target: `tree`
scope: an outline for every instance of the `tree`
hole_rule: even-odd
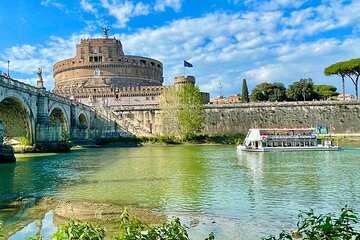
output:
[[[198,87],[191,84],[183,84],[165,88],[160,98],[160,104],[162,124],[164,133],[172,134],[183,139],[189,139],[204,128],[205,118],[205,113],[203,101],[203,97]]]
[[[242,89],[242,93],[241,100],[243,103],[248,103],[250,101],[249,96],[249,94],[247,84],[246,79],[243,79]]]
[[[301,79],[298,81],[290,85],[286,91],[286,95],[289,100],[298,101],[304,100],[303,101],[314,99],[313,98],[313,82],[311,78],[307,79]]]
[[[316,99],[321,100],[325,100],[335,96],[338,96],[339,94],[340,93],[336,92],[337,88],[335,86],[327,85],[313,85],[313,89],[315,96],[316,94]]]
[[[346,64],[345,64],[347,68],[346,75],[351,79],[353,83],[355,88],[355,93],[357,101],[358,99],[358,86],[360,74],[360,58],[356,58],[358,59],[352,59],[346,62]]]
[[[286,97],[285,93],[286,89],[284,85],[281,83],[261,83],[256,86],[251,93],[250,97],[252,101],[256,102],[257,101],[284,101]]]
[[[343,100],[345,100],[345,77],[347,73],[346,66],[345,68],[346,63],[344,62],[339,62],[334,64],[333,64],[326,68],[325,67],[324,74],[327,76],[333,75],[337,75],[341,77],[342,79],[342,88]]]
[[[270,87],[268,95],[268,100],[273,102],[278,101],[284,101],[286,98],[286,93],[285,95],[286,89],[284,85],[285,84],[279,83],[274,83],[271,85],[271,89]]]

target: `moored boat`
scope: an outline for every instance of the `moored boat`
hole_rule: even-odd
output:
[[[243,144],[237,146],[237,151],[259,152],[278,151],[334,151],[339,150],[339,146],[331,139],[322,140],[318,139],[316,133],[315,128],[303,127],[305,128],[272,128],[250,129],[249,130]]]

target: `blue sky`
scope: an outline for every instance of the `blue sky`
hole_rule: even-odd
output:
[[[7,72],[7,60],[10,60],[10,74],[13,78],[35,85],[37,77],[37,67],[43,68],[46,89],[53,90],[52,66],[57,61],[75,56],[75,45],[83,38],[102,36],[101,26],[108,26],[110,30],[109,35],[122,41],[125,54],[152,57],[164,63],[164,85],[172,84],[173,76],[184,75],[183,58],[192,63],[195,67],[186,69],[186,75],[195,75],[197,83],[203,91],[210,92],[212,98],[222,93],[226,96],[241,93],[242,79],[246,78],[250,89],[262,82],[282,82],[286,86],[302,78],[312,78],[316,84],[334,84],[341,92],[341,80],[337,77],[325,77],[322,72],[326,66],[336,62],[360,57],[360,0],[258,0],[142,0],[136,1],[120,0],[0,0],[2,11],[0,17],[0,69]],[[353,86],[348,79],[346,85],[346,92],[353,93]]]

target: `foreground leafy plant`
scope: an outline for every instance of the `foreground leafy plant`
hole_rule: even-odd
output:
[[[104,239],[105,235],[105,232],[103,228],[96,226],[91,225],[90,223],[77,221],[72,220],[65,226],[61,228],[52,236],[52,240],[100,240]]]
[[[316,215],[312,209],[309,211],[301,211],[298,215],[299,222],[297,224],[298,230],[290,233],[283,231],[280,233],[278,239],[272,235],[262,240],[290,240],[298,238],[301,238],[305,240],[360,240],[360,232],[356,231],[353,225],[358,223],[358,218],[355,214],[353,210],[346,206],[341,209],[340,216],[336,216],[330,213],[323,215]]]
[[[169,222],[165,222],[161,225],[152,227],[142,222],[134,217],[131,217],[125,208],[120,217],[119,234],[112,239],[117,240],[190,240],[187,231],[178,218],[173,219]],[[61,228],[52,236],[51,240],[103,240],[105,236],[105,232],[103,228],[91,225],[90,223],[73,220]],[[41,234],[39,234],[34,237],[27,238],[26,240],[42,240]],[[210,233],[208,237],[204,240],[214,240],[215,238],[214,234]],[[1,224],[0,226],[0,234],[1,232]]]
[[[0,240],[4,240],[5,238],[3,234],[2,235],[3,231],[3,223],[4,222],[0,221]]]
[[[135,218],[130,218],[130,215],[125,208],[120,217],[120,221],[119,236],[113,239],[120,240],[190,240],[187,231],[178,218],[173,219],[169,222],[166,222],[159,226],[152,227],[145,224]],[[215,238],[212,232],[206,240],[214,240]]]

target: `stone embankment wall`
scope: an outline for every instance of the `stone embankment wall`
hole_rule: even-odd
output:
[[[360,132],[360,102],[355,102],[316,101],[312,102],[292,102],[270,103],[257,103],[239,104],[217,105],[208,105],[206,109],[207,117],[207,122],[203,133],[216,135],[246,133],[249,128],[289,127],[300,126],[312,126],[321,125],[331,127],[333,133],[356,133]]]
[[[328,101],[315,101],[311,102],[288,102],[270,103],[266,102],[262,103],[244,103],[217,105],[206,105],[206,126],[201,134],[218,135],[223,135],[246,134],[249,128],[291,127],[302,126],[314,126],[319,125],[331,127],[333,133],[339,133],[343,134],[350,133],[360,133],[360,102],[354,101],[350,102]],[[160,111],[157,105],[152,107],[139,107],[139,109],[134,107],[128,110],[131,114],[131,120],[144,127],[150,129],[152,134],[159,134],[161,129]]]

